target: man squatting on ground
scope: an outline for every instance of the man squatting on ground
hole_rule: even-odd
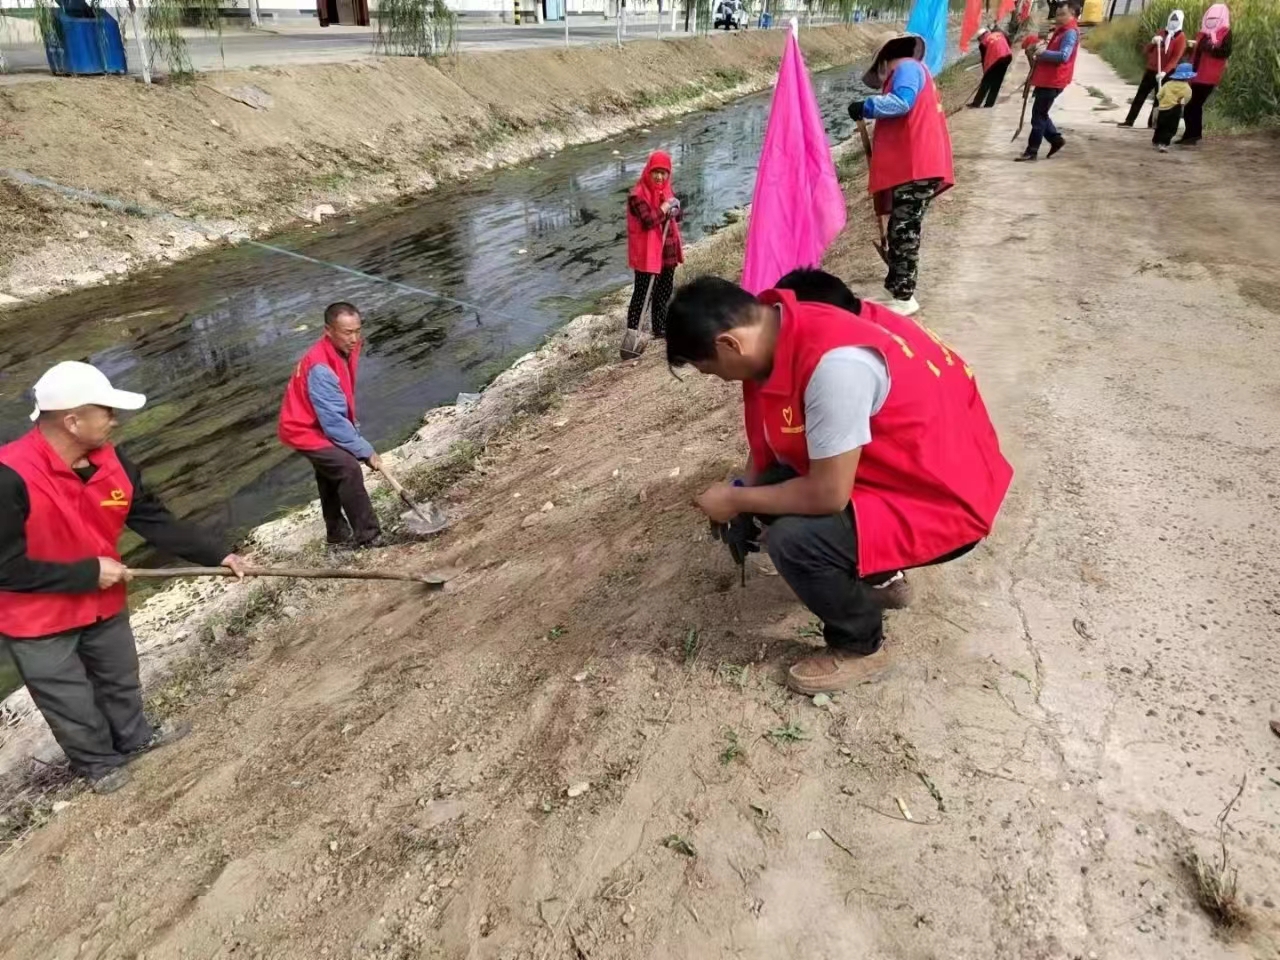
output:
[[[729,281],[701,277],[678,290],[668,310],[667,360],[673,367],[692,365],[702,373],[742,382],[750,460],[744,481],[712,485],[695,502],[714,524],[729,524],[746,514],[756,537],[755,521],[765,524],[768,555],[796,595],[823,623],[828,652],[799,661],[788,670],[788,686],[805,695],[842,689],[867,672],[868,658],[883,644],[883,608],[905,604],[903,570],[948,561],[968,552],[989,533],[1012,477],[968,364],[929,330],[876,304],[856,298],[837,278],[817,270],[795,271],[757,298]]]
[[[350,544],[358,548],[382,547],[381,530],[364,482],[361,462],[367,463],[372,470],[381,470],[381,460],[371,444],[360,433],[355,397],[361,340],[362,318],[356,306],[340,301],[325,308],[323,335],[299,361],[286,387],[279,415],[278,436],[283,444],[303,454],[313,465],[326,532],[326,541],[331,546]]]
[[[899,314],[912,315],[920,308],[915,296],[923,219],[931,200],[954,184],[952,150],[943,105],[932,76],[924,65],[925,41],[911,34],[892,38],[881,48],[862,81],[868,88],[882,87],[882,94],[850,103],[849,114],[855,121],[875,119],[868,186],[878,216],[888,215],[887,242],[888,272],[884,284],[890,295],[885,305]]]
[[[0,635],[35,703],[74,770],[88,779],[97,793],[110,793],[129,781],[126,765],[142,753],[186,736],[189,724],[152,724],[144,714],[136,646],[130,626],[125,585],[130,576],[117,549],[125,525],[157,549],[204,566],[226,566],[243,577],[244,562],[211,537],[177,519],[144,487],[139,469],[109,442],[117,409],[136,410],[146,402],[143,395],[114,389],[104,374],[86,363],[60,362],[35,384],[34,429],[0,449]]]

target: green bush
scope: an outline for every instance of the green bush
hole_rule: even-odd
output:
[[[1219,115],[1231,122],[1248,125],[1280,123],[1280,4],[1275,0],[1234,0],[1229,3],[1232,21],[1233,50],[1223,81],[1210,104]],[[1153,0],[1139,16],[1113,21],[1094,30],[1086,45],[1112,63],[1121,74],[1132,80],[1135,66],[1140,76],[1143,62],[1142,50],[1156,31],[1165,26],[1171,10],[1179,8],[1185,12],[1185,30],[1190,41],[1196,37],[1203,14],[1210,4],[1207,0]]]

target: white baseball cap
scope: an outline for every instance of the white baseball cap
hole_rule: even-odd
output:
[[[43,412],[69,410],[85,405],[96,405],[116,409],[137,410],[147,402],[143,394],[115,389],[105,375],[94,366],[83,362],[65,361],[58,363],[41,376],[34,386],[35,406],[29,418],[34,421]]]

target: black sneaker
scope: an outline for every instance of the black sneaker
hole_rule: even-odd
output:
[[[1056,140],[1050,142],[1050,148],[1047,155],[1047,158],[1051,158],[1062,149],[1066,144],[1066,139],[1061,137]]]
[[[1174,141],[1175,145],[1184,146],[1194,146],[1198,144],[1200,138],[1187,139],[1184,135],[1184,137]]]
[[[119,766],[95,777],[88,777],[89,784],[93,792],[100,795],[104,795],[116,792],[131,782],[131,774],[125,766]]]
[[[383,534],[380,533],[369,539],[353,542],[352,547],[357,550],[384,548],[389,545],[387,539]]]
[[[1038,159],[1035,153],[1024,152],[1023,154],[1016,157],[1014,162],[1034,162]]]
[[[1126,121],[1117,124],[1118,127],[1123,128],[1133,128],[1135,123]]]
[[[148,752],[173,743],[185,738],[192,731],[192,724],[187,721],[165,721],[154,726],[152,736],[138,748],[129,752],[128,757],[130,761]]]

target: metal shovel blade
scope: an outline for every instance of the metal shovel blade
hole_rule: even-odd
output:
[[[411,535],[419,537],[429,536],[440,532],[448,526],[449,520],[443,509],[430,502],[417,505],[416,510],[412,509],[401,514],[400,518],[403,529]]]
[[[629,329],[625,332],[620,349],[621,360],[633,360],[639,358],[643,353],[647,344],[638,330]]]

